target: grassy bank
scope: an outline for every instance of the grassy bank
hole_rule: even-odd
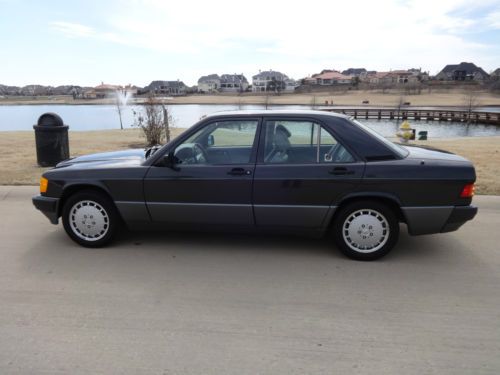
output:
[[[36,161],[36,154],[34,132],[30,131],[18,131],[14,132],[0,132],[0,185],[33,185],[38,184],[41,173],[47,169],[38,167]],[[70,151],[71,157],[92,153],[140,147],[144,147],[145,143],[140,131],[136,129],[130,129],[126,130],[112,130],[80,132],[70,132]],[[179,134],[185,129],[173,129],[172,132],[174,136]]]
[[[241,95],[228,94],[206,95],[189,95],[166,100],[167,103],[176,104],[228,104],[241,105],[250,104],[261,105],[265,104],[272,105],[305,105],[309,106],[325,104],[326,100],[329,104],[345,106],[361,106],[363,101],[369,101],[369,106],[395,106],[399,103],[402,94],[396,90],[384,93],[377,90],[348,90],[344,92],[299,93],[266,96],[252,93],[245,93]],[[464,90],[443,90],[435,89],[430,92],[424,90],[420,95],[404,95],[404,102],[409,102],[414,106],[464,106]],[[52,97],[12,97],[0,99],[0,104],[9,105],[24,104],[28,105],[49,104],[87,105],[92,104],[115,104],[114,99],[75,100],[69,96],[56,96]],[[500,95],[485,91],[477,94],[477,105],[500,105]],[[142,99],[135,99],[136,102]]]
[[[420,143],[446,150],[459,154],[474,162],[478,176],[477,187],[477,194],[487,194],[500,195],[500,173],[498,173],[498,164],[500,160],[500,137],[471,137],[469,138],[437,139],[418,142]],[[32,131],[22,131],[18,132],[0,132],[0,185],[37,185],[40,176],[45,169],[37,166],[34,136]],[[70,147],[71,157],[90,153],[139,147],[144,147],[144,140],[138,130],[114,130],[79,132],[70,132]],[[181,133],[184,129],[173,129],[173,135],[175,136]]]

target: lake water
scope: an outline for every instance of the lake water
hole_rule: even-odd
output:
[[[48,112],[58,113],[69,126],[71,131],[81,131],[111,129],[119,129],[120,125],[116,107],[111,105],[14,105],[10,106],[0,106],[0,131],[33,130],[33,126],[41,114]],[[482,136],[500,135],[500,127],[492,125],[481,125],[445,122],[410,121],[412,127],[419,131],[426,130],[431,138]],[[176,127],[187,128],[194,124],[203,116],[215,112],[240,109],[244,110],[263,109],[263,105],[200,105],[192,104],[180,105],[169,105],[169,107],[174,118]],[[360,119],[360,121],[371,127],[383,135],[393,137],[401,122],[386,120],[368,120]],[[122,115],[124,127],[130,128],[134,122],[133,110],[139,110],[138,106],[127,106],[122,110]],[[269,109],[310,109],[310,106],[292,105],[283,105],[279,106],[270,106]],[[482,110],[499,110],[493,107]]]

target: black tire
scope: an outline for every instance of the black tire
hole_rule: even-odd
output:
[[[106,195],[92,190],[84,190],[71,195],[66,201],[63,207],[62,214],[63,225],[66,232],[71,239],[82,246],[92,248],[103,247],[112,241],[120,224],[120,218],[114,205]],[[86,212],[82,210],[90,210],[84,219],[82,216]],[[85,228],[82,229],[82,225],[89,228],[87,233]],[[91,235],[95,231],[95,236]],[[81,220],[77,221],[78,216]],[[77,204],[81,204],[80,208]]]
[[[332,228],[334,240],[339,249],[349,258],[357,260],[369,261],[378,259],[384,256],[394,247],[399,237],[399,223],[393,210],[386,205],[375,201],[364,200],[351,203],[344,207],[336,214]]]

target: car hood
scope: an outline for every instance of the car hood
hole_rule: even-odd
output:
[[[447,151],[436,149],[429,146],[400,145],[410,153],[406,158],[415,159],[439,160],[462,162],[468,162],[468,160],[460,156]]]
[[[134,164],[140,164],[145,158],[145,149],[129,149],[127,150],[115,151],[111,152],[97,153],[85,155],[65,160],[57,164],[56,168],[65,167],[76,164],[91,163],[101,164],[104,162],[111,162],[116,165],[122,163],[127,165]]]

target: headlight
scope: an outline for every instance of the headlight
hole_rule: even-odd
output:
[[[42,177],[40,179],[40,193],[46,193],[48,186],[48,180],[46,178]]]

